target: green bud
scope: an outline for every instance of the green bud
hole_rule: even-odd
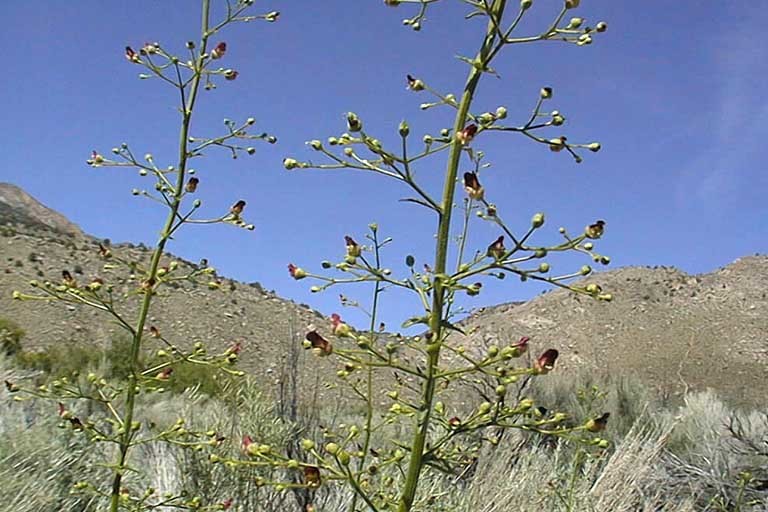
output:
[[[428,145],[433,143],[433,137],[429,135],[424,135],[423,140],[424,144],[426,144]]]
[[[598,22],[595,28],[596,31],[601,33],[606,31],[607,29],[607,23],[602,21],[600,22]]]
[[[298,461],[294,459],[290,459],[287,463],[286,467],[289,469],[298,469],[299,467],[299,463]]]
[[[405,120],[402,120],[400,124],[398,130],[401,137],[406,137],[410,134],[410,130],[409,126]]]
[[[488,348],[487,355],[489,358],[493,358],[497,356],[499,353],[499,347],[494,345]]]
[[[593,142],[587,145],[587,149],[588,149],[593,152],[597,152],[600,151],[601,147],[601,144],[597,142]]]
[[[580,272],[583,275],[588,275],[592,272],[592,268],[588,265],[585,265],[581,267]]]
[[[301,446],[304,450],[308,451],[312,450],[315,446],[315,442],[309,439],[303,439],[301,442]]]
[[[362,128],[362,122],[356,114],[352,112],[348,112],[346,116],[348,129],[351,132],[359,132]]]
[[[540,98],[544,100],[547,100],[552,98],[553,92],[552,88],[550,87],[543,87],[540,91]]]
[[[550,266],[548,263],[544,262],[539,265],[538,270],[541,273],[545,273],[549,272],[550,268]]]
[[[545,221],[545,217],[543,213],[537,213],[532,217],[531,222],[531,224],[534,229],[537,229],[543,226]]]
[[[571,19],[569,23],[568,26],[569,29],[578,29],[583,23],[583,18],[577,17],[575,17]]]
[[[434,408],[435,412],[441,415],[445,413],[445,407],[443,402],[439,401],[435,403]]]
[[[496,118],[499,119],[505,119],[507,116],[507,108],[502,106],[501,106],[496,109],[495,114]]]
[[[349,453],[345,451],[341,451],[338,456],[339,461],[342,465],[346,466],[350,463],[351,457]]]
[[[533,0],[521,0],[520,2],[520,6],[521,10],[526,10],[530,8],[532,6]]]
[[[495,388],[495,392],[499,397],[503,397],[506,393],[507,390],[505,385],[499,385]]]

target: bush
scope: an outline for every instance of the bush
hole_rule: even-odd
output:
[[[19,325],[12,321],[7,319],[0,318],[0,352],[6,355],[13,356],[21,350],[21,340],[26,333],[21,329]]]

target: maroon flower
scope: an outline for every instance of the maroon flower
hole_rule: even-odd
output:
[[[477,125],[473,124],[469,124],[462,130],[456,134],[456,137],[459,142],[464,145],[469,144],[474,138],[478,130]]]
[[[593,239],[599,239],[603,235],[604,231],[605,221],[601,220],[597,220],[594,224],[589,225],[585,230],[585,234],[588,238]]]
[[[199,179],[196,177],[191,177],[188,181],[185,188],[188,193],[194,193],[196,190],[199,183]]]
[[[487,250],[487,255],[497,260],[501,260],[504,256],[506,252],[504,245],[504,236],[500,236],[491,244],[490,244]]]
[[[459,417],[453,417],[448,420],[449,427],[456,428],[461,424],[461,421]]]
[[[305,483],[312,487],[319,487],[321,484],[321,477],[319,468],[315,466],[304,466],[303,471]]]
[[[70,288],[77,288],[77,283],[76,281],[68,270],[63,270],[62,273],[63,280],[63,284]]]
[[[534,363],[533,369],[535,374],[546,374],[550,372],[554,367],[556,361],[560,353],[555,349],[548,349],[541,355],[539,357]]]
[[[605,412],[599,417],[594,419],[590,419],[585,426],[586,430],[594,433],[599,432],[605,429],[607,425],[610,414],[609,412]]]
[[[135,63],[141,63],[140,58],[138,54],[129,46],[125,46],[125,56],[128,61]]]
[[[233,503],[233,498],[229,498],[220,503],[220,506],[222,510],[226,510],[230,509]]]
[[[522,336],[518,342],[510,345],[515,351],[514,356],[518,357],[526,352],[528,348],[528,344],[530,340],[530,338],[526,336]]]
[[[420,91],[424,90],[425,86],[422,80],[416,78],[409,74],[408,73],[407,78],[408,89],[415,91]]]
[[[246,203],[244,200],[240,200],[232,206],[230,211],[233,216],[239,217],[242,213],[246,205]]]
[[[224,78],[229,81],[234,81],[239,76],[239,72],[235,70],[229,69],[224,72]]]
[[[333,349],[332,344],[321,335],[314,330],[306,333],[305,339],[310,342],[313,349],[319,349],[320,355],[327,355],[331,354]]]
[[[484,196],[484,190],[479,181],[477,174],[474,172],[464,172],[464,186],[465,190],[470,198],[476,200],[482,200]]]
[[[356,257],[360,256],[361,252],[361,248],[354,239],[347,235],[348,236],[344,236],[346,245],[347,255],[351,257]]]
[[[217,59],[222,58],[225,54],[227,50],[227,46],[225,42],[221,42],[211,51],[210,55],[212,59]]]
[[[331,320],[333,331],[336,336],[343,337],[349,336],[351,332],[351,329],[348,324],[344,323],[340,316],[336,313],[331,314]]]
[[[173,368],[169,367],[167,367],[159,372],[156,376],[157,381],[158,380],[168,380],[171,376],[173,372]]]
[[[299,267],[291,263],[287,266],[289,273],[294,279],[299,280],[305,278],[307,275],[305,271]]]

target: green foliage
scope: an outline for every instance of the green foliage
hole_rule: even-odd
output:
[[[18,353],[21,349],[21,341],[25,334],[24,330],[14,322],[8,319],[0,318],[0,353],[11,356]]]

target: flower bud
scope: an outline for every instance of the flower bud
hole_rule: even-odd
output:
[[[283,165],[286,170],[291,170],[296,168],[299,167],[299,162],[296,160],[292,158],[285,158],[283,161]]]
[[[553,91],[551,87],[542,87],[540,91],[540,98],[544,100],[551,99],[553,94]]]
[[[600,22],[598,22],[595,28],[596,31],[600,33],[605,32],[607,29],[607,23],[602,21]]]
[[[543,226],[545,221],[545,218],[544,213],[539,212],[534,215],[531,220],[531,224],[532,228],[537,229]]]
[[[356,114],[352,112],[348,112],[346,116],[347,124],[349,132],[359,132],[362,128],[362,122]]]
[[[291,263],[292,264],[288,264],[288,268],[289,274],[296,280],[304,279],[307,275],[306,271],[298,267]]]
[[[315,442],[309,439],[303,439],[301,442],[301,446],[304,450],[308,451],[312,450],[315,446]]]
[[[545,273],[549,272],[550,268],[550,266],[548,263],[544,262],[539,265],[538,270],[541,273]]]
[[[566,9],[573,9],[578,7],[580,3],[580,0],[565,0],[565,5]]]
[[[567,27],[569,29],[578,29],[583,23],[583,18],[577,17],[573,17],[575,18],[571,18]]]
[[[501,106],[496,109],[495,113],[495,117],[498,119],[504,119],[508,116],[507,115],[508,112],[506,107]]]
[[[554,113],[553,111],[552,117],[551,124],[555,126],[560,126],[564,124],[565,120],[564,116],[562,116],[559,112],[555,111]]]
[[[234,81],[239,76],[239,72],[235,70],[231,69],[226,69],[228,70],[225,70],[223,75],[226,80],[230,81]]]
[[[469,144],[474,138],[478,131],[478,127],[474,124],[469,124],[462,130],[457,133],[456,136],[457,141],[462,144],[465,145]]]
[[[185,188],[188,193],[194,193],[196,190],[199,183],[199,179],[195,177],[191,177],[188,181]]]
[[[320,151],[322,148],[322,142],[319,140],[313,140],[309,142],[308,143],[313,150]]]
[[[599,220],[585,228],[585,234],[588,238],[593,239],[599,239],[603,235],[604,231],[605,221]]]
[[[406,137],[410,134],[410,130],[409,126],[405,120],[402,120],[398,128],[399,133],[401,137]]]
[[[530,8],[532,6],[533,0],[521,0],[520,2],[520,6],[521,10],[526,10]]]
[[[594,142],[587,145],[587,149],[588,149],[593,152],[597,152],[600,151],[601,147],[601,144],[597,142]]]
[[[334,455],[338,453],[340,449],[339,445],[331,442],[331,443],[326,444],[324,448],[326,452],[332,455]]]

